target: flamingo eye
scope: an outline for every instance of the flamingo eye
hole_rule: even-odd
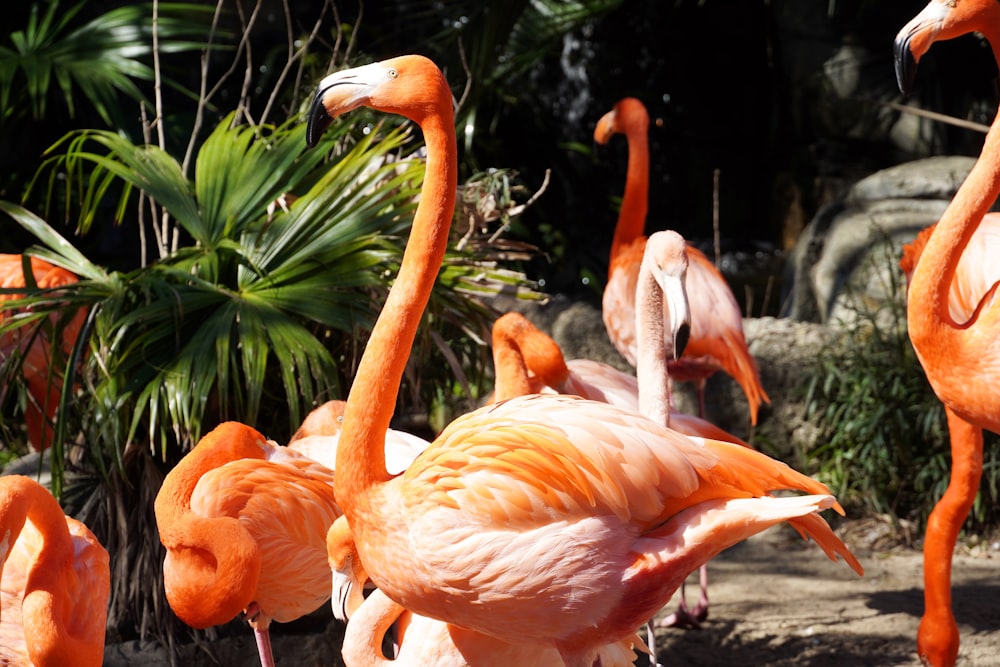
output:
[[[392,79],[394,79],[398,77],[398,71],[394,68],[390,68],[387,72],[387,76]]]

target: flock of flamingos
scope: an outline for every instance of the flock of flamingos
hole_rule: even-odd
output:
[[[745,391],[755,421],[760,403],[768,401],[743,338],[739,309],[719,273],[674,231],[644,235],[648,184],[647,113],[638,99],[623,99],[597,123],[595,138],[602,143],[621,132],[630,145],[627,183],[612,247],[603,309],[608,335],[637,372],[636,377],[586,359],[566,360],[555,342],[515,312],[498,317],[492,332],[496,382],[489,404],[453,421],[431,443],[388,428],[403,371],[447,243],[458,182],[452,94],[438,66],[422,56],[409,55],[334,73],[319,82],[306,137],[311,147],[334,117],[362,106],[406,117],[421,127],[426,145],[427,172],[399,273],[370,337],[347,401],[331,401],[311,413],[287,445],[278,445],[244,423],[219,424],[168,474],[155,501],[167,599],[176,616],[197,629],[245,616],[256,635],[262,665],[273,665],[268,624],[293,620],[329,602],[347,625],[342,654],[347,665],[630,665],[655,647],[650,622],[695,570],[701,569],[701,598],[689,609],[682,592],[677,610],[659,623],[693,627],[704,620],[708,604],[705,564],[721,550],[782,521],[862,575],[862,567],[819,513],[840,507],[824,485],[757,451],[707,421],[670,409],[670,380],[699,382],[718,369],[733,375]],[[917,652],[925,665],[955,665],[960,637],[951,609],[951,553],[980,481],[983,428],[1000,433],[1000,309],[994,301],[1000,274],[987,275],[985,258],[1000,251],[996,219],[986,214],[1000,191],[1000,122],[993,123],[980,158],[938,223],[905,249],[902,265],[909,278],[908,327],[918,357],[947,411],[953,458],[952,482],[931,515],[925,538],[925,612],[917,632]],[[100,665],[103,659],[109,568],[108,554],[85,526],[65,515],[50,492],[27,477],[0,477],[0,663],[33,665]],[[934,0],[899,32],[895,42],[897,76],[905,93],[919,61],[934,42],[978,30],[988,38],[1000,63],[1000,5],[994,0]],[[74,277],[32,258],[31,268],[40,287],[55,287]],[[29,408],[26,419],[33,444],[51,439],[46,413]],[[26,371],[43,368],[48,349],[23,349]],[[39,406],[52,387],[29,384]],[[393,657],[382,654],[386,636],[393,638]],[[3,287],[24,287],[23,273]]]

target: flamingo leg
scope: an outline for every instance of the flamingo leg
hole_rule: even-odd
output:
[[[951,575],[953,553],[961,527],[970,511],[980,484],[982,468],[983,433],[981,429],[963,420],[946,407],[951,444],[952,466],[948,487],[929,517],[924,540],[924,591],[925,610],[918,629],[917,639],[918,651],[922,663],[936,667],[952,667],[957,659],[960,637],[952,610]]]
[[[269,630],[270,618],[263,614],[258,604],[254,602],[248,608],[245,613],[254,632],[256,642],[261,665],[261,667],[274,667],[274,662],[272,649],[269,634]]]
[[[656,627],[676,627],[688,629],[701,629],[701,623],[707,619],[709,606],[707,564],[702,564],[699,569],[700,598],[693,610],[689,609],[686,602],[686,581],[681,583],[680,592],[680,600],[677,611],[665,617],[656,623]],[[705,381],[698,381],[697,386],[697,392],[699,408],[699,417],[704,419],[705,409]]]

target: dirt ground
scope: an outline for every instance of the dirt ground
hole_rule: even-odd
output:
[[[843,536],[866,570],[860,578],[845,563],[829,561],[816,545],[802,541],[792,529],[780,525],[728,550],[709,563],[710,616],[701,630],[662,629],[658,631],[658,659],[664,667],[695,665],[702,667],[749,665],[780,667],[821,667],[919,665],[915,649],[916,630],[923,610],[922,555],[918,549],[884,544],[885,531],[876,520],[852,525]],[[955,556],[953,576],[953,606],[962,636],[958,667],[1000,666],[1000,544],[985,542],[974,546],[960,545]],[[689,604],[696,602],[698,591],[697,579],[692,577],[687,585]]]
[[[893,665],[919,665],[915,651],[915,635],[922,609],[922,556],[918,548],[899,546],[883,522],[870,520],[851,523],[840,531],[866,570],[860,578],[846,564],[829,560],[815,544],[805,542],[790,528],[779,525],[724,552],[709,564],[710,615],[701,630],[659,629],[658,658],[663,667],[732,667],[739,664],[760,667],[881,667]],[[975,545],[961,544],[954,563],[954,608],[963,638],[957,667],[994,667],[1000,664],[1000,542],[984,540]],[[277,667],[328,667],[342,665],[338,651],[344,627],[331,619],[307,632],[278,624],[272,626]],[[241,636],[211,643],[211,658],[202,650],[187,651],[174,665],[257,665],[255,646],[248,628]],[[172,664],[161,649],[132,645],[107,648],[105,667],[137,666],[158,667]],[[697,573],[689,580],[688,595],[692,605],[698,597]],[[672,612],[674,601],[663,613]]]

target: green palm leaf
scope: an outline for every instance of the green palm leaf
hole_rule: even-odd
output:
[[[139,101],[144,97],[132,79],[153,80],[153,69],[142,60],[152,55],[152,5],[140,4],[116,8],[74,29],[74,19],[85,4],[80,2],[66,11],[58,1],[33,4],[27,27],[10,33],[11,47],[0,46],[0,106],[6,115],[14,114],[22,106],[31,110],[32,117],[37,120],[46,117],[52,80],[56,82],[70,116],[74,116],[76,107],[74,91],[79,91],[107,124],[112,125],[120,92]],[[156,30],[161,53],[204,48],[204,37],[213,9],[208,6],[193,4],[159,3]],[[25,105],[14,104],[12,98],[20,92],[27,97]]]

